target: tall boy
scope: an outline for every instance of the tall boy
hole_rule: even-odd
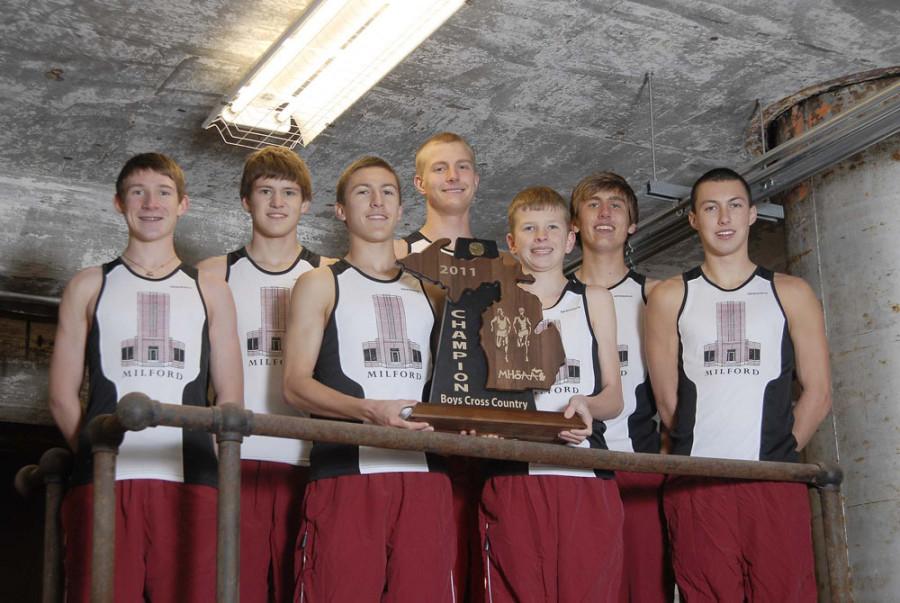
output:
[[[656,419],[656,407],[646,370],[642,343],[643,317],[647,296],[658,282],[630,269],[625,263],[625,247],[630,236],[637,230],[638,204],[633,190],[624,178],[612,172],[601,172],[586,177],[578,183],[572,193],[571,202],[574,230],[578,233],[582,249],[582,265],[574,275],[581,283],[605,287],[612,294],[616,311],[618,344],[624,404],[623,412],[606,423],[605,438],[609,449],[624,452],[660,453],[660,437]],[[674,586],[666,550],[665,527],[663,522],[661,487],[665,476],[658,474],[617,471],[615,476],[624,508],[624,561],[621,600],[634,603],[659,603],[673,600]]]
[[[76,454],[72,486],[63,504],[62,517],[66,541],[65,565],[67,601],[89,601],[92,515],[92,457],[83,427],[98,415],[115,412],[118,399],[136,390],[163,402],[205,407],[209,376],[220,401],[241,402],[242,386],[233,301],[226,285],[182,264],[174,249],[174,226],[189,207],[182,171],[173,160],[158,153],[145,153],[130,158],[117,177],[114,207],[124,217],[128,230],[127,248],[112,262],[83,270],[72,279],[63,295],[50,373],[50,409],[59,428]],[[163,427],[127,433],[119,451],[116,469],[116,567],[114,588],[116,601],[211,601],[215,599],[216,461],[210,434]],[[90,394],[84,411],[78,398],[86,360],[90,375]]]
[[[622,508],[615,483],[606,472],[532,464],[511,463],[487,481],[483,491],[480,512],[488,600],[526,602],[617,601],[621,575],[622,553]],[[525,272],[534,276],[534,283],[521,286],[541,299],[544,321],[554,321],[561,334],[567,364],[580,366],[579,375],[536,395],[536,408],[542,411],[563,411],[567,417],[581,416],[586,428],[561,432],[560,439],[572,446],[605,448],[602,421],[616,416],[623,408],[617,357],[615,313],[611,296],[604,288],[590,287],[565,279],[562,268],[565,255],[575,245],[567,204],[558,193],[547,187],[532,187],[517,193],[508,210],[510,232],[506,237],[511,252],[519,259]]]
[[[772,272],[754,264],[748,256],[748,233],[757,216],[746,180],[730,169],[716,168],[699,177],[692,189],[689,222],[699,235],[704,252],[704,264],[658,285],[651,295],[648,306],[646,340],[650,372],[662,420],[670,427],[675,454],[747,460],[795,461],[830,408],[830,373],[822,310],[810,287],[800,278]],[[807,488],[805,484],[681,478],[667,482],[664,503],[673,549],[673,564],[680,593],[691,601],[816,601]],[[791,388],[794,372],[802,392],[796,403],[792,403]]]
[[[430,343],[435,313],[420,281],[397,268],[393,245],[394,230],[401,213],[400,185],[391,166],[377,157],[363,157],[346,168],[337,183],[336,216],[346,224],[350,245],[348,254],[335,264],[310,271],[299,278],[292,296],[287,338],[284,390],[288,402],[313,415],[415,430],[431,429],[426,423],[404,421],[402,410],[423,400],[431,369]],[[450,601],[452,597],[452,566],[455,548],[449,479],[435,468],[436,459],[424,453],[315,442],[310,455],[310,482],[305,496],[297,562],[297,601]]]
[[[245,163],[240,186],[240,201],[252,220],[252,236],[247,245],[226,255],[209,258],[198,266],[202,271],[227,281],[234,298],[243,366],[245,407],[259,413],[298,415],[297,411],[284,402],[282,394],[284,341],[291,289],[300,275],[320,265],[323,259],[297,241],[297,225],[302,215],[308,211],[312,196],[311,177],[306,165],[293,151],[280,147],[268,147],[250,154]],[[291,600],[293,592],[293,552],[300,521],[300,512],[307,475],[310,443],[298,440],[255,436],[244,440],[242,445],[241,506],[241,601],[246,603],[267,602],[271,591],[273,600],[280,603]]]
[[[394,247],[397,258],[402,258],[411,253],[421,251],[434,241],[443,238],[449,238],[451,250],[459,237],[471,238],[470,218],[471,208],[479,181],[474,151],[467,141],[457,134],[449,132],[442,132],[431,137],[422,144],[416,152],[414,186],[426,199],[426,220],[423,226],[403,239],[395,241]]]

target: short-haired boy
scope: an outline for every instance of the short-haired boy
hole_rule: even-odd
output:
[[[242,387],[233,302],[226,284],[181,263],[174,248],[175,223],[189,208],[182,170],[170,157],[157,153],[142,153],[129,159],[119,173],[113,205],[126,221],[129,241],[120,256],[107,264],[84,269],[73,278],[63,294],[50,373],[50,409],[59,428],[76,455],[72,483],[61,512],[65,538],[66,601],[89,601],[92,523],[92,456],[84,427],[97,415],[115,412],[119,398],[130,392],[141,392],[161,402],[206,407],[209,378],[219,401],[241,403]],[[115,601],[211,601],[215,599],[216,505],[217,464],[210,434],[169,427],[126,433],[116,463],[115,545],[116,557],[114,596]],[[78,396],[87,362],[90,382],[88,405],[83,411]]]
[[[394,246],[397,257],[402,258],[410,253],[422,251],[434,241],[443,238],[450,239],[450,251],[454,247],[458,237],[472,238],[470,225],[471,209],[479,182],[474,150],[464,138],[453,132],[441,132],[428,138],[418,149],[415,156],[415,171],[414,184],[418,192],[424,196],[426,204],[426,222],[420,229],[395,242]]]
[[[308,211],[312,196],[311,176],[307,166],[295,152],[282,147],[266,147],[251,154],[245,161],[240,186],[241,204],[251,217],[252,233],[248,244],[230,253],[205,260],[198,266],[202,271],[227,281],[235,301],[243,366],[245,408],[258,413],[298,415],[297,410],[284,402],[282,392],[284,342],[291,291],[300,275],[328,261],[298,243],[297,228],[302,215]],[[301,440],[255,436],[244,439],[241,449],[241,601],[248,603],[268,603],[270,590],[275,602],[289,602],[293,593],[293,555],[309,461],[309,443]]]
[[[480,523],[485,561],[485,581],[490,601],[544,602],[551,601],[618,601],[622,563],[622,508],[615,482],[608,472],[509,462],[485,483],[480,509]],[[567,204],[555,190],[545,187],[530,187],[517,194],[510,205],[507,244],[526,272],[534,277],[533,284],[519,285],[539,298],[543,307],[543,322],[552,321],[560,331],[566,356],[566,366],[580,366],[580,371],[565,371],[565,383],[559,379],[548,391],[536,392],[535,401],[538,410],[564,412],[567,417],[577,415],[583,419],[586,428],[561,432],[560,440],[572,446],[605,448],[602,421],[616,416],[623,407],[617,354],[615,313],[611,296],[603,287],[588,287],[565,278],[562,262],[575,243]]]
[[[337,183],[336,216],[347,225],[350,247],[346,256],[334,264],[312,270],[299,278],[292,296],[287,338],[284,390],[288,402],[316,416],[415,430],[431,429],[428,424],[403,420],[404,409],[423,400],[431,372],[431,337],[436,314],[420,280],[398,268],[393,247],[394,230],[402,212],[399,181],[391,166],[378,157],[364,157],[347,167]],[[452,574],[455,546],[449,478],[437,469],[438,459],[424,453],[314,441],[310,457],[310,479],[303,506],[303,521],[297,547],[297,599],[301,601],[407,601],[450,602],[453,596]]]
[[[606,171],[592,174],[579,181],[570,196],[573,225],[582,249],[582,263],[574,277],[588,285],[606,287],[612,294],[617,316],[617,334],[624,405],[622,413],[606,423],[605,438],[609,449],[624,452],[660,453],[660,434],[656,416],[657,412],[647,372],[642,341],[644,312],[647,297],[658,282],[630,269],[626,262],[625,250],[629,238],[638,228],[639,209],[635,192],[622,176]],[[666,530],[662,512],[662,474],[617,471],[615,477],[623,503],[625,518],[623,529],[624,553],[622,600],[634,603],[664,603],[674,598],[674,581],[667,552]]]

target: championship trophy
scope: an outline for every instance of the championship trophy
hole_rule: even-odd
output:
[[[521,282],[534,282],[513,257],[499,254],[495,241],[459,238],[453,255],[444,249],[450,240],[441,238],[421,252],[412,254],[399,261],[407,271],[444,288],[447,294],[434,364],[434,374],[428,403],[416,405],[410,419],[429,423],[438,431],[460,432],[465,431],[540,442],[556,442],[560,431],[585,428],[578,414],[567,420],[560,412],[536,411],[533,389],[550,389],[566,359],[556,325],[543,323],[540,299],[516,285]]]

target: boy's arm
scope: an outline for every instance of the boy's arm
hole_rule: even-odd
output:
[[[236,324],[236,311],[230,290],[226,282],[209,271],[201,271],[199,279],[201,290],[206,303],[209,321],[210,357],[210,375],[217,403],[232,403],[243,405],[243,381],[242,362]]]
[[[565,416],[570,417],[577,413],[583,418],[588,426],[586,430],[573,430],[559,434],[562,440],[578,443],[591,434],[592,419],[603,420],[614,418],[624,409],[618,355],[615,311],[611,294],[604,287],[588,286],[586,290],[586,296],[591,326],[597,343],[601,382],[600,392],[592,396],[579,395],[573,396],[564,412]]]
[[[211,276],[221,280],[225,280],[227,271],[227,255],[221,255],[219,256],[214,256],[203,260],[196,265],[197,269],[201,272],[205,272]]]
[[[801,394],[794,407],[794,419],[793,434],[797,442],[797,449],[801,450],[806,446],[820,424],[831,410],[831,380],[828,347],[825,331],[824,316],[819,302],[809,285],[802,279],[778,273],[775,278],[775,286],[787,317],[789,333],[794,347],[797,379],[802,389]]]
[[[102,284],[102,268],[92,267],[78,273],[66,287],[59,308],[59,315],[49,373],[49,409],[59,429],[73,451],[77,449],[78,435],[82,418],[82,408],[79,396],[85,368],[85,351],[92,313]]]
[[[331,270],[326,267],[320,267],[304,274],[296,281],[292,294],[285,345],[284,382],[283,392],[286,401],[297,408],[315,415],[364,421],[380,425],[393,426],[416,430],[431,429],[427,423],[405,421],[399,416],[405,406],[414,406],[418,400],[369,400],[344,394],[315,380],[313,374],[318,358],[326,327],[334,306],[335,298],[334,282]]]
[[[677,406],[678,370],[678,346],[677,317],[684,295],[684,284],[682,278],[678,276],[659,283],[649,296],[645,317],[644,346],[652,388],[661,420],[666,428],[672,429]]]

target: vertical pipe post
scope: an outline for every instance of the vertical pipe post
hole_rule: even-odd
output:
[[[214,408],[215,416],[214,420],[218,446],[218,477],[217,548],[217,599],[219,603],[239,603],[240,569],[240,453],[243,437],[251,432],[252,413],[234,404],[221,404]]]
[[[93,460],[93,512],[91,582],[91,603],[114,603],[115,535],[115,474],[118,449],[124,438],[124,432],[115,417],[111,415],[102,415],[92,420],[88,427],[88,438],[91,443]]]
[[[850,578],[848,548],[843,522],[840,484],[829,484],[818,488],[821,503],[825,554],[828,571],[832,603],[853,603],[853,599]]]
[[[43,554],[42,603],[60,603],[62,599],[62,570],[60,510],[65,488],[65,482],[71,467],[71,454],[68,450],[60,448],[52,448],[42,455],[40,463],[45,489],[44,543]]]

